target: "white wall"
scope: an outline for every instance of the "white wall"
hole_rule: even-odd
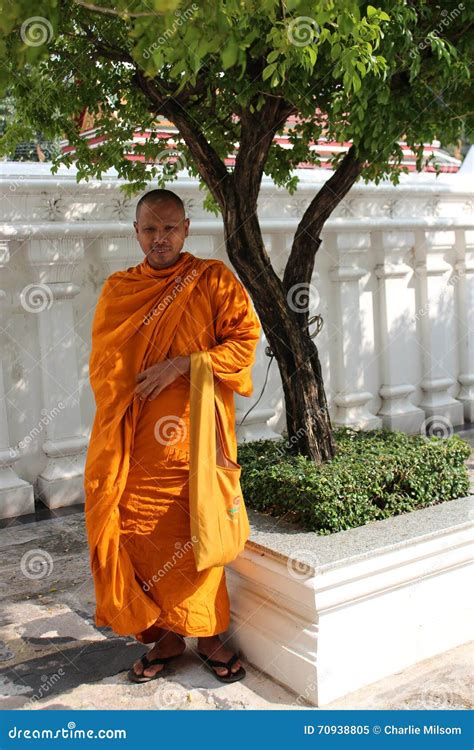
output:
[[[325,323],[317,339],[333,423],[369,428],[382,426],[418,433],[429,418],[437,430],[449,433],[455,425],[474,421],[474,334],[471,320],[474,297],[474,184],[468,168],[436,179],[434,174],[402,175],[400,185],[356,185],[326,225],[312,280],[314,304],[309,314],[322,314]],[[82,469],[94,412],[94,401],[88,382],[90,331],[96,300],[103,281],[111,272],[140,263],[143,255],[133,236],[134,201],[125,200],[118,180],[111,172],[100,182],[76,183],[74,170],[63,169],[52,177],[47,164],[1,163],[0,272],[1,341],[4,395],[0,402],[0,518],[32,511],[34,490],[51,508],[82,500]],[[330,173],[324,170],[301,170],[301,185],[294,197],[264,181],[259,208],[265,242],[275,269],[282,275],[294,231],[305,207]],[[231,265],[225,253],[221,221],[202,211],[202,195],[195,181],[184,177],[169,186],[184,198],[191,221],[191,235],[185,248],[202,257],[218,256]],[[240,439],[281,434],[285,427],[281,388],[276,361],[272,362],[266,393],[238,433]],[[236,396],[237,422],[260,395],[268,362],[262,339],[254,372],[255,394],[250,400]]]

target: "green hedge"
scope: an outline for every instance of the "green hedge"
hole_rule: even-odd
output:
[[[437,504],[469,494],[469,479],[465,461],[472,451],[468,444],[455,435],[445,439],[435,437],[409,436],[404,433],[385,430],[361,431],[343,428],[334,431],[336,454],[333,460],[317,467],[306,457],[295,453],[285,440],[263,440],[239,443],[238,459],[242,466],[241,484],[247,507],[277,516],[284,516],[304,528],[326,534],[359,526],[377,520]]]

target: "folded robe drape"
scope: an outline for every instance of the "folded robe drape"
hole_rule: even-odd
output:
[[[140,585],[126,547],[121,541],[120,500],[127,481],[135,432],[144,404],[134,394],[137,374],[158,361],[199,350],[209,351],[215,376],[221,381],[230,444],[236,452],[233,392],[248,396],[252,393],[251,370],[261,327],[245,289],[222,261],[198,258],[184,250],[174,265],[166,269],[153,269],[146,259],[139,265],[111,275],[105,283],[97,305],[92,328],[92,350],[90,360],[90,380],[96,403],[96,411],[85,468],[86,524],[96,596],[96,624],[109,626],[120,635],[144,631],[160,619],[161,609]],[[177,353],[176,341],[180,342]]]

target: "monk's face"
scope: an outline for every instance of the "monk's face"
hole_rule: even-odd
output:
[[[189,230],[189,219],[186,219],[183,210],[172,201],[163,200],[143,204],[140,208],[138,218],[134,223],[137,239],[151,266],[156,269],[165,268],[174,264],[177,260],[182,249]]]

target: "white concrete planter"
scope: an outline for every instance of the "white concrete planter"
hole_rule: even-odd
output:
[[[472,639],[474,619],[468,591],[472,589],[474,496],[458,499],[325,537],[301,531],[277,519],[250,511],[252,534],[245,550],[233,564],[227,567],[227,578],[232,607],[231,632],[233,643],[248,661],[295,692],[295,703],[322,706],[359,688]]]

